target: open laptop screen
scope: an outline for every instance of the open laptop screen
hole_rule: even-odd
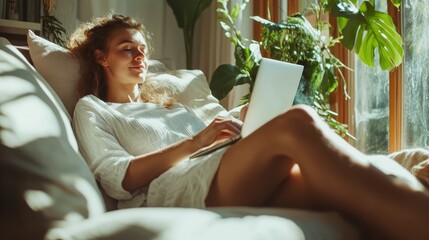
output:
[[[292,106],[303,71],[303,67],[304,66],[266,58],[262,58],[257,75],[255,80],[255,84],[252,92],[248,110],[246,116],[241,132],[241,135],[221,142],[199,151],[192,155],[190,158],[194,158],[200,156],[210,153],[218,149],[236,142],[240,139],[246,137],[260,127],[277,116],[287,111]]]

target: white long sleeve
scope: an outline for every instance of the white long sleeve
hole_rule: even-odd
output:
[[[145,198],[141,191],[130,193],[122,188],[122,182],[130,160],[136,156],[162,149],[186,137],[193,136],[204,128],[205,124],[196,116],[181,105],[176,105],[171,109],[167,109],[160,105],[144,103],[110,104],[104,102],[94,96],[90,95],[81,99],[76,106],[73,121],[75,131],[81,152],[87,161],[94,175],[108,195],[119,200],[129,200],[137,195],[141,198]],[[145,199],[141,199],[137,202],[141,202]]]

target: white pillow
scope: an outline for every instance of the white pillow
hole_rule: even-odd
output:
[[[55,91],[61,99],[69,114],[71,117],[73,114],[74,108],[78,100],[78,97],[76,89],[79,76],[79,61],[66,49],[43,38],[38,36],[29,29],[27,36],[27,41],[31,58],[36,69],[44,78]]]
[[[41,74],[57,93],[64,104],[71,117],[73,114],[74,108],[78,100],[76,89],[79,76],[79,64],[77,58],[70,53],[70,51],[41,37],[38,36],[29,29],[27,37],[30,55],[36,70]],[[190,107],[200,117],[206,122],[210,121],[216,116],[220,114],[226,114],[226,110],[221,106],[216,98],[212,96],[206,79],[202,71],[196,70],[177,70],[169,71],[164,64],[156,60],[149,60],[149,69],[148,80],[153,80],[158,81],[161,85],[165,83],[165,87],[174,88],[176,100]]]
[[[188,107],[208,125],[217,115],[228,115],[227,111],[212,94],[205,76],[203,72],[199,70],[189,70],[183,69],[181,70],[174,70],[166,72],[148,74],[147,80],[152,82],[158,86],[171,89],[171,91],[174,95],[173,97],[180,103],[181,103]]]
[[[409,149],[403,149],[396,152],[390,154],[389,157],[395,160],[415,176],[425,185],[429,188],[429,150],[424,148],[411,148]]]

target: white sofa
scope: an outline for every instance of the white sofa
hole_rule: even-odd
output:
[[[361,239],[361,233],[340,215],[332,212],[316,212],[291,209],[234,207],[200,209],[168,208],[146,208],[115,210],[115,206],[110,204],[108,212],[104,200],[93,176],[79,152],[70,123],[70,116],[77,98],[74,92],[76,73],[76,60],[65,50],[34,35],[30,35],[29,42],[30,51],[35,68],[29,63],[21,53],[4,38],[0,38],[0,188],[1,197],[0,210],[1,239],[272,239]],[[170,72],[159,72],[166,69],[160,66],[157,73],[152,73],[151,79],[167,79],[164,84],[174,83],[178,100],[187,104],[208,120],[211,116],[225,111],[211,94],[206,80],[199,70],[178,70]]]

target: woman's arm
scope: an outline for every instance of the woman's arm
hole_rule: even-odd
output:
[[[121,186],[126,190],[131,192],[137,189],[147,185],[154,179],[170,168],[174,166],[182,160],[188,157],[193,153],[200,149],[209,145],[218,140],[234,136],[240,133],[241,125],[237,120],[221,117],[217,117],[209,126],[192,138],[187,138],[160,151],[155,152],[135,157],[130,163],[126,172]]]
[[[160,151],[139,156],[132,159],[125,174],[122,184],[124,189],[131,192],[150,183],[154,179],[170,168],[177,164],[177,163],[191,154],[199,148],[193,139],[189,138]]]

